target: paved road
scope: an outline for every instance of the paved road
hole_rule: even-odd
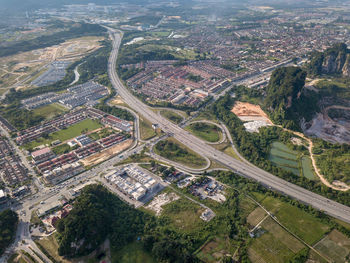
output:
[[[108,66],[108,72],[113,86],[126,103],[137,112],[141,114],[153,123],[158,124],[161,129],[165,132],[171,134],[179,141],[198,153],[214,160],[220,163],[240,175],[254,180],[271,189],[278,191],[309,205],[339,219],[350,223],[350,208],[333,201],[288,182],[261,169],[243,162],[235,159],[225,154],[206,144],[205,142],[185,131],[176,125],[154,112],[146,105],[132,95],[130,91],[122,84],[116,72],[116,62],[121,41],[122,35],[115,30],[110,32],[113,43],[113,49],[110,56]]]

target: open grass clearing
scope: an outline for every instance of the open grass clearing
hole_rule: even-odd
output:
[[[152,263],[156,262],[156,261],[150,253],[144,250],[142,244],[138,242],[133,242],[116,251],[112,250],[111,252],[112,262],[125,263]]]
[[[40,145],[46,144],[50,145],[52,141],[59,140],[62,142],[71,139],[80,135],[87,132],[93,131],[102,127],[103,127],[98,121],[90,119],[86,119],[82,121],[59,131],[52,133],[48,135],[48,138],[42,138],[42,137],[23,146],[27,149],[32,149]]]
[[[213,143],[220,141],[223,135],[222,136],[221,130],[220,128],[213,124],[202,122],[204,123],[193,123],[189,125],[184,129],[192,133],[196,136],[206,141]]]
[[[200,207],[198,204],[194,203],[189,200],[185,198],[181,198],[173,202],[167,204],[163,207],[163,211],[161,217],[166,218],[170,221],[172,226],[178,231],[189,233],[195,233],[204,227],[206,223],[200,219],[200,216],[204,210],[204,208]]]
[[[155,145],[154,149],[155,153],[163,157],[172,161],[177,162],[192,168],[202,168],[207,165],[207,161],[202,157],[175,139],[173,138],[167,138],[167,139],[159,142]]]
[[[269,211],[273,213],[282,224],[289,230],[310,245],[315,243],[320,240],[329,229],[329,226],[324,224],[318,219],[312,215],[288,203],[283,202],[275,198],[268,196],[262,201],[262,205]]]
[[[176,124],[178,124],[182,122],[184,118],[184,117],[173,111],[169,110],[161,110],[159,111],[162,116],[168,119],[172,122]]]
[[[53,103],[53,104],[46,105],[33,110],[33,113],[36,115],[42,116],[46,118],[44,119],[51,119],[68,111],[68,109],[57,103]]]

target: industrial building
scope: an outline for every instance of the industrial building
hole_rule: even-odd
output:
[[[152,193],[160,187],[159,183],[155,180],[149,172],[136,165],[128,165],[119,170],[111,172],[105,175],[105,179],[112,185],[129,197],[134,200],[138,201],[145,197],[147,193]]]

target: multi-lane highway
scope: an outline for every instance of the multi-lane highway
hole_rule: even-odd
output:
[[[108,72],[112,83],[117,92],[130,107],[147,119],[156,124],[165,132],[172,135],[179,141],[201,155],[220,163],[235,172],[241,175],[255,180],[265,186],[285,194],[302,202],[310,205],[317,209],[321,210],[330,215],[337,218],[350,223],[350,208],[314,193],[288,182],[252,165],[246,163],[233,158],[223,153],[208,145],[203,141],[151,110],[151,108],[133,96],[131,92],[123,85],[116,72],[116,64],[118,52],[122,37],[121,33],[110,30],[110,34],[113,41],[113,49],[110,56],[108,66]]]

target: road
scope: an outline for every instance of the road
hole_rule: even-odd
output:
[[[108,71],[113,87],[126,103],[137,112],[142,114],[147,119],[158,126],[166,133],[173,134],[174,138],[190,148],[199,154],[216,161],[240,175],[254,180],[269,188],[289,196],[313,207],[343,221],[350,223],[350,208],[293,184],[288,182],[265,171],[252,165],[246,163],[235,159],[206,144],[205,142],[185,131],[181,128],[151,110],[152,109],[133,96],[131,92],[123,85],[116,72],[116,64],[118,52],[122,37],[122,34],[114,30],[110,29],[110,35],[113,41],[113,49],[110,56],[108,64]]]

